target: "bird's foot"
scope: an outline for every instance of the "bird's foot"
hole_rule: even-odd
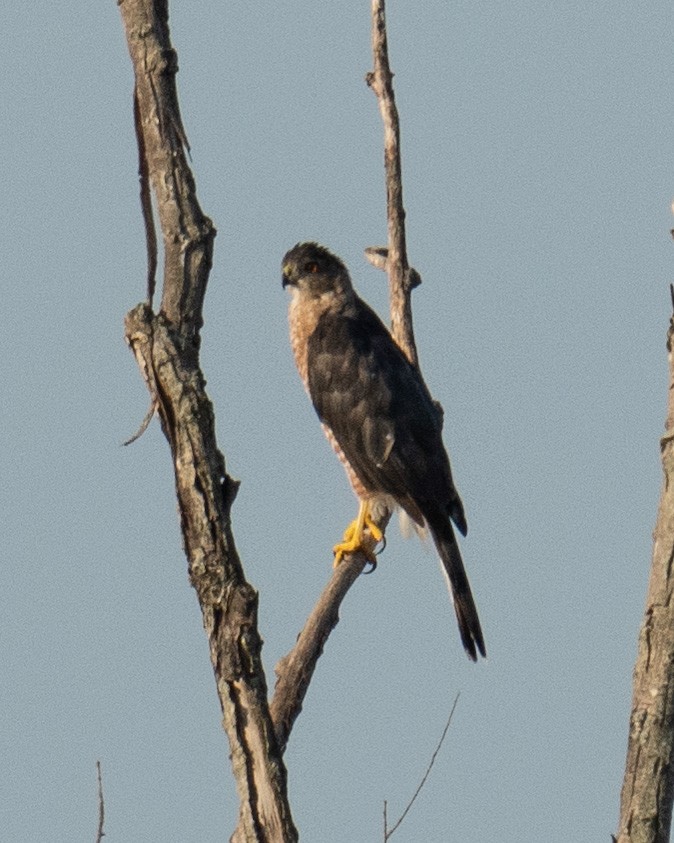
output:
[[[383,532],[370,517],[367,503],[361,503],[358,517],[345,529],[343,541],[333,547],[334,559],[334,567],[338,566],[346,555],[351,553],[360,552],[365,556],[374,569],[377,564],[375,548],[384,538]]]

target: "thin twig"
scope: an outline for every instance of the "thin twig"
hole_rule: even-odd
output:
[[[418,357],[413,332],[411,302],[411,288],[405,234],[405,216],[403,198],[399,118],[393,88],[393,75],[389,66],[384,0],[372,0],[372,43],[374,66],[373,71],[366,76],[366,81],[376,95],[384,127],[384,154],[387,206],[388,251],[385,257],[389,279],[392,335],[412,364],[417,365]]]
[[[98,788],[98,801],[99,809],[98,826],[96,839],[96,843],[101,843],[102,839],[105,835],[104,830],[104,824],[105,812],[103,790],[102,784],[101,765],[98,759],[96,763]]]
[[[138,440],[144,433],[148,427],[156,411],[158,406],[156,397],[151,400],[150,405],[147,412],[138,429],[130,438],[122,443],[124,446],[128,446]]]
[[[428,778],[447,734],[459,699],[460,694],[457,693],[442,734],[437,746],[431,758],[429,765],[414,794],[398,820],[388,832],[385,825],[385,833],[384,840],[388,841],[393,834],[402,823],[407,815],[425,784]],[[385,818],[386,816],[386,807],[385,809]]]

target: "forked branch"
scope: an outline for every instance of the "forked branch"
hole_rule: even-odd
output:
[[[186,153],[187,142],[180,115],[176,85],[177,57],[170,41],[167,1],[163,0],[121,0],[120,7],[135,76],[135,119],[139,148],[142,202],[148,246],[148,300],[127,313],[124,334],[135,355],[171,449],[182,531],[190,578],[197,593],[209,646],[240,802],[240,840],[257,843],[290,843],[297,840],[287,796],[285,769],[269,714],[266,682],[260,657],[261,641],[257,628],[257,594],[245,579],[232,532],[230,510],[238,486],[226,473],[224,459],[217,446],[212,406],[206,394],[199,359],[203,301],[211,265],[215,229],[200,207]],[[164,242],[165,260],[160,314],[150,308],[156,240],[148,202],[147,178],[153,189]]]

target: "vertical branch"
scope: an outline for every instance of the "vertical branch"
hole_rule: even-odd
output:
[[[376,95],[384,126],[384,154],[387,206],[388,249],[382,256],[389,278],[392,335],[412,364],[417,365],[418,359],[413,330],[411,300],[411,290],[420,283],[420,277],[408,266],[405,232],[405,216],[403,198],[399,118],[393,90],[393,75],[389,65],[385,14],[385,0],[372,0],[372,42],[374,70],[366,76],[366,81]],[[382,265],[374,260],[375,265]]]
[[[240,800],[239,839],[248,843],[294,843],[297,839],[287,798],[286,773],[268,709],[266,681],[261,660],[261,640],[257,628],[257,594],[246,580],[234,541],[230,515],[238,484],[227,475],[223,456],[216,445],[214,417],[198,359],[203,302],[212,260],[214,226],[201,210],[185,152],[187,143],[180,115],[175,80],[178,59],[170,41],[167,0],[120,0],[120,8],[135,75],[135,108],[142,178],[150,177],[164,241],[165,257],[161,311],[157,316],[145,302],[126,314],[125,336],[137,360],[171,449],[183,539],[191,582],[197,593],[207,637]],[[144,200],[146,230],[153,225]]]
[[[98,822],[96,838],[96,843],[101,843],[104,836],[104,829],[105,811],[103,790],[102,781],[101,766],[100,761],[96,761],[98,793]]]
[[[674,553],[674,318],[672,316],[668,333],[669,382],[666,432],[660,442],[664,481],[655,527],[651,569],[644,617],[639,637],[639,646],[633,680],[633,696],[625,774],[622,789],[618,843],[669,843],[674,789]]]
[[[157,202],[157,207],[165,248],[164,278],[161,311],[191,342],[198,343],[200,329],[203,323],[202,308],[212,261],[213,241],[216,232],[211,221],[203,214],[197,198],[193,175],[187,161],[188,144],[180,112],[175,78],[178,68],[177,54],[170,41],[167,0],[121,0],[120,6],[135,74],[136,131],[142,141],[139,145],[139,154],[144,157]],[[144,170],[141,162],[140,170],[142,178]]]

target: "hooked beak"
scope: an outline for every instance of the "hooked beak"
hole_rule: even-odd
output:
[[[292,273],[292,268],[290,264],[285,264],[282,269],[282,287],[285,288],[290,285],[291,286],[296,286],[296,283],[293,278]]]

